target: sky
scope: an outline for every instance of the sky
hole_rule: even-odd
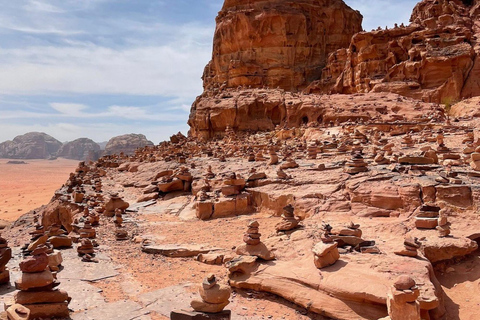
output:
[[[31,131],[44,132],[63,142],[85,137],[101,142],[117,135],[129,133],[143,133],[156,144],[179,131],[186,134],[188,130],[187,120],[191,104],[202,91],[201,75],[211,56],[215,18],[224,0],[0,0],[0,102],[0,142]],[[393,26],[394,22],[407,24],[412,10],[417,1],[403,0],[344,0],[349,5],[364,15],[364,29],[368,31],[378,27]]]

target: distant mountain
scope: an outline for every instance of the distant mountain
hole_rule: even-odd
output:
[[[105,148],[108,143],[108,141],[104,141],[102,142],[97,142],[97,143],[100,147],[101,150],[105,150]]]
[[[0,144],[0,157],[11,159],[48,159],[56,156],[57,151],[62,147],[62,143],[49,135],[39,132],[31,132],[16,137],[12,140],[6,141]]]
[[[65,143],[58,151],[57,156],[69,159],[78,160],[97,160],[100,156],[101,152],[101,148],[97,143],[90,139],[86,138],[80,138],[73,141]]]
[[[138,148],[148,146],[154,146],[153,142],[147,140],[146,136],[142,134],[127,134],[125,135],[118,136],[109,140],[105,148],[104,154],[109,155],[114,154],[118,154],[122,152],[128,155],[134,154],[135,150]]]
[[[97,143],[90,139],[86,138],[81,138],[71,141],[63,143],[59,141],[47,134],[38,132],[31,132],[23,135],[20,135],[11,140],[0,143],[0,158],[15,159],[50,159],[58,157],[82,161],[87,160],[95,160],[104,155],[118,154],[122,152],[129,155],[134,153],[137,148],[148,146],[154,146],[153,142],[147,140],[146,136],[142,134],[128,134],[114,137],[107,142]]]

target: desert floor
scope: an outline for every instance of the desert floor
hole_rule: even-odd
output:
[[[78,164],[76,160],[59,159],[55,160],[23,160],[28,164],[7,164],[10,159],[0,159],[0,220],[14,221],[23,214],[40,206],[48,203],[58,188],[68,179],[69,173],[74,171]]]

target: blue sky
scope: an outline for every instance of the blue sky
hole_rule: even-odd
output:
[[[179,130],[186,133],[189,108],[196,96],[202,92],[201,74],[210,57],[216,16],[224,0],[0,0],[0,102],[0,142],[30,131],[43,131],[62,141],[85,137],[104,142],[113,136],[128,133],[142,133],[157,144]],[[407,23],[416,1],[404,0],[348,0],[344,2],[364,14],[364,29],[370,30],[379,26],[393,26],[394,22]]]

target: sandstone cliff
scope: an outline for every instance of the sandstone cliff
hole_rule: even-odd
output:
[[[449,103],[480,94],[480,63],[478,59],[479,48],[477,42],[479,28],[474,22],[478,20],[479,4],[475,1],[423,0],[413,9],[410,26],[397,26],[392,29],[358,33],[352,39],[349,47],[335,52],[329,56],[327,66],[323,71],[321,80],[313,83],[306,91],[310,93],[328,93],[393,92],[406,96],[430,102]]]
[[[134,153],[137,148],[148,146],[154,146],[153,142],[149,141],[143,134],[127,134],[119,136],[110,139],[105,148],[105,155],[119,154],[123,152],[125,154],[130,155]]]
[[[341,0],[318,1],[314,0],[291,1],[277,0],[226,0],[216,20],[217,24],[214,37],[212,61],[206,66],[203,78],[206,91],[220,86],[231,87],[243,86],[280,88],[292,91],[305,88],[311,81],[319,79],[329,53],[348,45],[352,36],[361,30],[362,17],[360,13],[350,8]]]
[[[62,143],[54,138],[44,133],[35,132],[31,132],[16,137],[11,141],[6,141],[0,144],[0,158],[19,159],[47,159],[55,155],[62,145]]]
[[[392,93],[374,93],[350,95],[322,95],[294,93],[278,89],[245,89],[241,90],[226,90],[217,95],[209,97],[201,97],[195,102],[193,111],[190,115],[189,123],[191,127],[190,134],[198,138],[208,139],[217,136],[224,136],[227,126],[237,131],[259,131],[272,130],[277,126],[293,128],[305,125],[323,125],[340,124],[350,122],[376,123],[401,121],[406,122],[412,121],[427,122],[434,118],[443,118],[443,111],[433,104],[420,102],[410,98],[406,98]]]
[[[100,147],[97,143],[90,139],[86,138],[81,138],[70,142],[65,143],[59,150],[57,154],[59,158],[60,157],[76,160],[97,160],[100,155]]]

